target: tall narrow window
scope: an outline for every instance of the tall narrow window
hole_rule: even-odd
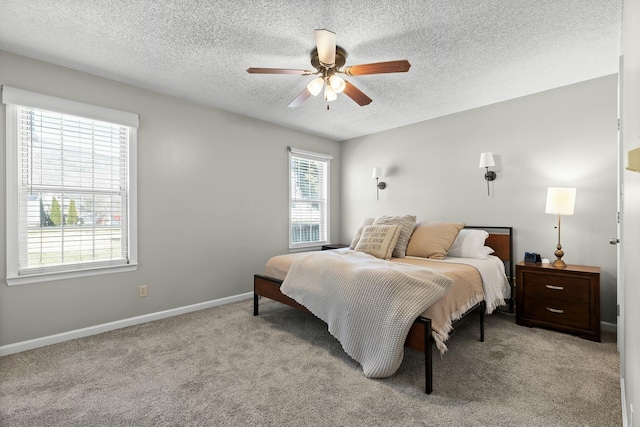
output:
[[[290,230],[289,247],[293,249],[305,247],[318,246],[328,242],[329,224],[328,214],[329,186],[329,168],[332,157],[327,155],[289,148],[290,182],[289,186]]]
[[[136,115],[33,93],[4,86],[3,101],[7,106],[7,231],[8,285],[135,269],[136,264],[135,213],[135,148],[138,119]]]

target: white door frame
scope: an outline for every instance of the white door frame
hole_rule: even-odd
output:
[[[623,104],[622,100],[623,88],[623,75],[624,57],[622,54],[619,59],[618,88],[618,155],[617,198],[617,231],[616,235],[617,243],[617,302],[618,307],[617,326],[617,348],[620,354],[620,372],[621,378],[624,378],[624,307],[624,269],[623,258],[624,242],[621,238],[623,234],[624,220],[623,216],[624,208],[624,166],[625,162],[624,155],[625,151],[624,149],[622,115]]]

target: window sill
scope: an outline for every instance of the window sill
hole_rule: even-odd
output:
[[[312,251],[321,250],[322,246],[326,244],[328,244],[328,242],[324,241],[322,242],[315,242],[307,244],[301,244],[293,246],[289,246],[289,251],[290,253]]]
[[[66,271],[49,273],[35,274],[24,276],[7,277],[6,282],[8,286],[22,285],[27,284],[44,282],[77,278],[108,274],[128,272],[136,271],[138,267],[137,263],[125,264],[127,265],[102,267],[97,268],[73,271]]]

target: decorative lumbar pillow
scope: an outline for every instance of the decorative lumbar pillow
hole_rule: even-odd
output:
[[[406,215],[402,216],[377,216],[372,225],[398,225],[401,229],[399,238],[393,251],[392,256],[398,258],[402,258],[406,256],[406,251],[407,245],[412,234],[416,223],[416,216],[412,215]]]
[[[464,226],[464,224],[458,223],[432,222],[423,222],[416,227],[407,246],[407,255],[441,260],[445,258],[449,249],[456,238],[459,232]]]
[[[353,238],[349,248],[352,250],[354,250],[361,237],[364,226],[365,227],[373,224],[375,218],[364,218],[362,222],[356,232]]]
[[[390,259],[394,248],[400,234],[400,227],[396,225],[372,225],[364,227],[361,237],[354,250],[366,253],[382,259]]]
[[[447,252],[447,256],[454,257],[486,259],[488,254],[485,248],[485,241],[489,235],[488,231],[476,229],[462,229],[459,232],[453,243]]]

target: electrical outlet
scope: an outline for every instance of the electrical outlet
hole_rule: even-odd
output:
[[[149,294],[148,293],[147,285],[140,285],[139,288],[139,297],[145,297]]]

